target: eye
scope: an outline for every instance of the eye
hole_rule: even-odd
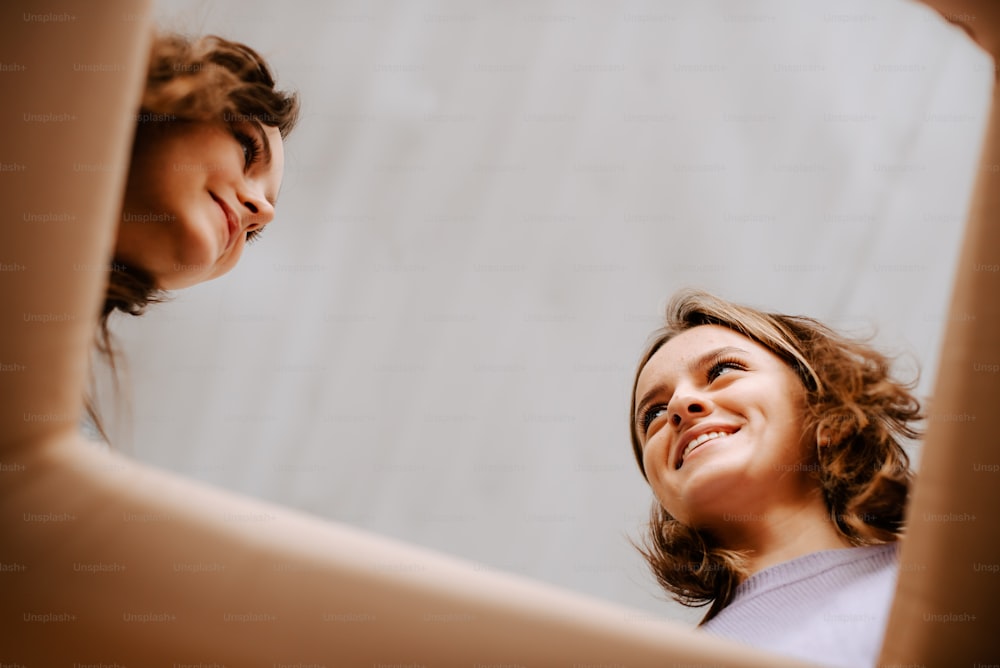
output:
[[[250,134],[239,131],[234,131],[234,135],[241,147],[244,158],[244,168],[249,169],[256,161],[260,155],[262,150],[262,146],[259,138]]]
[[[251,244],[258,240],[264,230],[263,226],[255,229],[248,231],[246,235],[246,243]]]
[[[655,404],[647,409],[641,418],[642,432],[645,435],[653,421],[667,412],[667,404]]]
[[[706,375],[708,382],[712,382],[729,371],[736,370],[744,371],[748,369],[743,363],[735,359],[720,359],[715,362],[708,370]]]

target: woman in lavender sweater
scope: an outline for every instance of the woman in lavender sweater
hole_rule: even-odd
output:
[[[912,475],[900,438],[918,436],[913,424],[921,418],[919,403],[906,385],[891,379],[889,359],[865,344],[845,339],[813,319],[768,313],[734,304],[699,291],[678,292],[667,309],[666,325],[657,332],[641,361],[634,384],[631,429],[633,448],[640,467],[656,496],[648,533],[641,548],[660,584],[682,604],[711,606],[700,626],[708,631],[757,646],[830,665],[870,666],[877,656],[893,592],[897,567],[896,541],[903,527],[904,509]]]
[[[643,551],[660,583],[681,603],[711,605],[699,628],[714,634],[826,665],[990,665],[1000,654],[995,637],[1000,585],[993,566],[997,563],[995,481],[975,471],[995,470],[998,374],[974,371],[997,357],[999,310],[997,275],[980,268],[994,265],[1000,245],[998,171],[1000,160],[1000,87],[994,87],[984,147],[959,261],[950,312],[976,314],[975,319],[949,319],[941,349],[932,414],[922,448],[920,481],[916,486],[899,439],[913,436],[921,412],[908,387],[890,378],[887,359],[863,344],[845,339],[813,320],[765,313],[699,293],[678,295],[668,310],[667,321],[641,359],[633,389],[631,428],[635,456],[657,499]],[[964,31],[995,60],[1000,63],[1000,4],[986,0],[922,0]]]

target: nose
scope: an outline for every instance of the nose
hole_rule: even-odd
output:
[[[678,428],[686,424],[692,420],[711,412],[711,404],[704,398],[691,393],[684,394],[676,394],[667,407],[669,423],[674,427]]]
[[[258,229],[271,222],[274,218],[275,213],[273,205],[261,194],[252,188],[248,187],[240,196],[241,203],[246,212],[243,217],[249,224],[245,226],[247,231]]]

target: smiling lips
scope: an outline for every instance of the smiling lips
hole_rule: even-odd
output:
[[[686,444],[677,459],[675,469],[680,469],[685,459],[691,452],[705,443],[712,440],[729,436],[739,431],[739,428],[717,427],[703,432],[692,438],[686,439]]]
[[[239,227],[236,217],[232,210],[228,207],[224,201],[213,193],[211,193],[212,198],[220,207],[226,219],[228,236],[225,245],[227,249],[230,245]]]

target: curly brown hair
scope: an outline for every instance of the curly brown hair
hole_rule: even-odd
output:
[[[895,542],[903,532],[905,506],[913,476],[908,457],[899,440],[921,435],[915,423],[923,418],[920,403],[911,392],[916,382],[903,383],[891,378],[891,360],[862,341],[846,338],[814,319],[766,312],[739,305],[698,290],[684,290],[674,295],[667,308],[665,325],[655,332],[638,365],[633,382],[629,422],[632,445],[639,468],[646,477],[636,419],[636,390],[640,373],[656,352],[668,341],[683,332],[702,325],[717,325],[733,330],[770,350],[793,369],[806,390],[806,413],[803,417],[803,432],[816,435],[816,464],[806,471],[817,479],[835,529],[855,546]],[[702,623],[712,618],[732,600],[738,584],[748,576],[745,554],[725,548],[709,533],[684,525],[654,500],[648,532],[637,546],[660,584],[676,601],[695,608],[712,603]]]
[[[266,61],[253,49],[243,44],[212,35],[192,38],[176,33],[158,33],[153,37],[145,87],[136,119],[136,131],[133,146],[133,157],[145,147],[147,139],[180,123],[213,122],[228,124],[246,123],[277,128],[284,139],[291,132],[298,120],[299,102],[296,94],[277,89],[275,79]],[[168,295],[157,287],[152,277],[140,268],[128,265],[115,258],[110,267],[105,299],[98,323],[96,349],[109,364],[117,385],[117,369],[108,319],[116,311],[135,316],[143,314],[148,305],[164,301]],[[110,441],[98,414],[92,393],[86,399],[85,409],[90,420],[103,439]]]

